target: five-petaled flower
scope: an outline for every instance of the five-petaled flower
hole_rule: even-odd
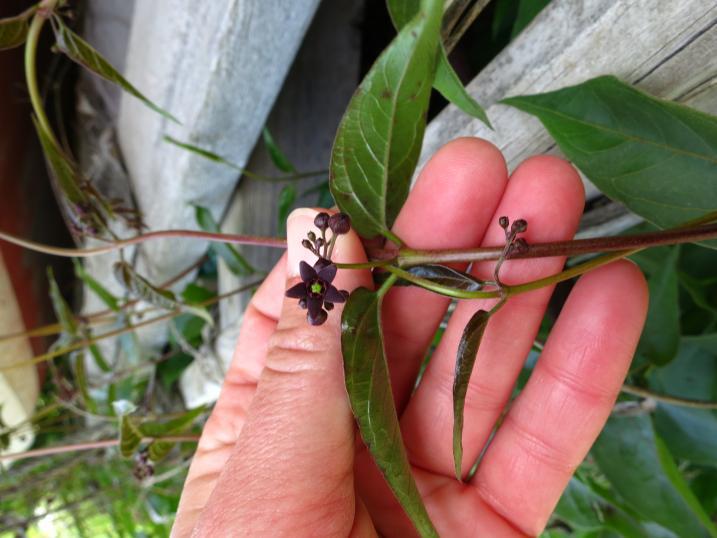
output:
[[[286,291],[286,297],[299,299],[299,305],[307,310],[307,319],[311,325],[322,325],[328,317],[327,311],[333,309],[335,303],[344,303],[348,297],[348,292],[344,290],[339,290],[331,284],[337,273],[337,266],[324,258],[319,258],[313,267],[304,261],[300,261],[300,273],[302,281]]]

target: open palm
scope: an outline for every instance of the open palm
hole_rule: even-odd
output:
[[[514,297],[488,322],[466,398],[463,469],[470,468],[484,449],[498,420],[502,423],[484,453],[476,476],[467,484],[454,478],[452,444],[452,384],[456,351],[462,330],[472,314],[492,301],[462,301],[456,309],[417,389],[413,390],[418,370],[450,301],[419,288],[394,288],[386,296],[382,313],[387,356],[404,439],[418,487],[440,535],[450,537],[539,535],[576,466],[581,462],[608,417],[633,354],[646,315],[647,289],[640,271],[629,262],[615,262],[582,277],[571,292],[528,383],[504,416],[515,382],[536,335],[553,288],[545,288]],[[300,209],[291,215],[288,226],[289,249],[255,295],[244,316],[241,334],[220,398],[204,430],[181,499],[173,536],[413,536],[415,532],[358,438],[344,387],[340,345],[340,304],[322,327],[311,327],[295,300],[284,300],[282,292],[297,281],[299,260],[316,261],[299,243],[313,225],[314,211]],[[495,146],[478,139],[459,139],[442,148],[425,167],[393,229],[412,248],[463,248],[500,244],[504,239],[498,216],[528,220],[527,241],[569,240],[574,235],[584,204],[583,186],[572,166],[554,157],[529,158],[508,178],[505,161]],[[500,278],[508,284],[528,281],[560,271],[564,258],[506,261]],[[361,262],[366,257],[358,237],[350,232],[338,241],[334,261]],[[348,290],[372,284],[368,271],[340,271],[334,284]],[[480,277],[490,277],[493,264],[478,264],[471,270]]]

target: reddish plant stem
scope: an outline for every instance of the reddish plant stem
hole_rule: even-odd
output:
[[[717,237],[717,223],[688,228],[675,229],[639,234],[581,239],[577,240],[528,244],[527,249],[509,254],[506,259],[517,259],[562,256],[571,256],[592,253],[640,249],[657,246],[701,241]],[[407,249],[371,251],[371,258],[381,260],[396,258],[399,266],[417,265],[427,263],[469,262],[495,260],[500,256],[504,246],[471,249],[423,250],[411,250]]]
[[[98,449],[111,447],[119,445],[120,439],[109,439],[105,440],[85,443],[81,443],[36,449],[18,453],[0,455],[0,461],[11,461],[48,456],[70,452],[74,452]],[[157,438],[145,438],[141,441],[147,443],[158,439],[168,442],[197,442],[200,436],[190,435],[183,436],[173,436]]]

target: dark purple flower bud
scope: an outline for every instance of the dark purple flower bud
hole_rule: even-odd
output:
[[[303,241],[302,239],[302,246],[307,249],[311,250],[313,253],[314,248],[312,244],[308,239],[304,239]]]
[[[329,216],[327,212],[322,212],[317,214],[314,221],[314,225],[322,231],[326,230],[329,225]]]
[[[326,301],[324,303],[324,308],[328,311],[329,311],[333,310],[334,306],[334,304],[330,302]]]
[[[307,235],[308,239],[312,242],[316,241],[316,236],[314,232],[313,231],[309,231]]]
[[[351,227],[351,222],[349,216],[343,213],[336,213],[329,218],[328,224],[330,228],[334,234],[340,235],[348,233]]]
[[[516,234],[524,232],[527,230],[527,221],[523,219],[519,219],[514,221],[511,227],[511,232],[512,234]]]
[[[509,225],[509,220],[507,216],[501,216],[498,222],[501,228],[506,229]]]
[[[322,238],[318,238],[316,241],[316,246],[319,247],[319,248],[324,246],[325,242],[326,241]]]

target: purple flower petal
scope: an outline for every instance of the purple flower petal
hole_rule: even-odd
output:
[[[343,293],[336,288],[335,286],[331,285],[327,290],[324,297],[327,302],[334,303],[343,303],[346,299]]]
[[[302,279],[305,283],[317,277],[317,274],[313,267],[312,267],[307,263],[301,260],[299,270],[300,268],[300,274]]]
[[[285,296],[291,298],[303,298],[307,296],[307,292],[306,285],[303,281],[289,288],[285,293]]]
[[[310,324],[315,326],[323,324],[326,320],[328,316],[327,312],[321,308],[317,316],[312,317],[309,312],[307,314],[307,318]]]
[[[307,304],[308,312],[309,319],[316,319],[319,315],[322,310],[323,302],[323,297],[315,297],[309,296],[307,300]]]
[[[318,270],[318,277],[323,280],[330,284],[334,279],[337,272],[337,268],[335,264],[330,264]]]

